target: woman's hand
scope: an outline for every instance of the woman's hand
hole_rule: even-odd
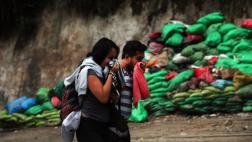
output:
[[[119,69],[119,65],[120,67],[119,63],[118,63],[114,64],[115,65],[111,68],[110,72],[115,74]]]

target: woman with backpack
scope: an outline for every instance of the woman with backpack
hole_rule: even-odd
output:
[[[112,77],[117,71],[119,67],[116,63],[105,76],[104,70],[109,64],[112,60],[116,59],[119,53],[119,48],[112,40],[105,38],[101,38],[94,46],[92,50],[82,62],[72,75],[63,80],[66,87],[74,82],[76,94],[78,95],[79,106],[81,111],[81,118],[79,127],[76,132],[76,135],[78,142],[108,142],[108,123],[110,119],[110,105],[109,103],[112,85]],[[65,139],[63,134],[63,141],[72,141],[72,138],[65,137]]]
[[[105,142],[109,140],[107,135],[108,129],[108,124],[110,117],[109,100],[111,92],[112,82],[112,76],[118,69],[118,65],[114,65],[110,71],[109,70],[108,76],[105,76],[104,70],[106,66],[108,66],[109,62],[117,57],[119,53],[119,48],[112,40],[105,38],[101,38],[94,46],[91,53],[89,53],[87,58],[82,62],[83,67],[79,73],[79,77],[75,80],[76,90],[78,94],[81,108],[82,115],[79,127],[76,133],[77,138],[78,142]]]

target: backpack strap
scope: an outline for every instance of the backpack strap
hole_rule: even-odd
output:
[[[83,66],[81,66],[77,75],[76,79],[78,79],[79,75],[81,71],[85,66],[84,64]],[[84,99],[84,97],[82,97],[80,102],[79,103],[79,104],[80,109],[83,105]],[[74,83],[75,85],[75,81],[74,79]],[[79,100],[79,97],[78,98]]]

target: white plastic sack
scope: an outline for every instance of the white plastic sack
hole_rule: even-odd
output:
[[[64,126],[66,130],[70,132],[75,131],[78,129],[80,123],[81,115],[81,111],[72,111],[63,121],[62,125]]]
[[[180,53],[178,54],[177,54],[173,57],[172,61],[174,62],[172,63],[179,64],[186,63],[190,62],[190,58],[180,55],[182,54]]]
[[[62,125],[61,127],[61,131],[62,141],[65,142],[73,142],[75,133],[75,131],[71,132],[67,131],[65,127]]]

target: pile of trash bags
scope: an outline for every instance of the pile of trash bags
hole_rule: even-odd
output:
[[[171,21],[163,26],[160,31],[154,32],[148,34],[148,49],[145,53],[145,60],[147,63],[147,69],[145,74],[150,92],[151,97],[141,103],[148,113],[148,115],[160,116],[169,114],[178,111],[195,114],[218,113],[252,112],[252,91],[248,88],[252,87],[252,19],[246,19],[239,22],[239,25],[225,22],[225,18],[223,14],[219,12],[213,12],[199,18],[194,24],[190,25],[184,23],[180,21]]]
[[[56,126],[60,124],[61,122],[59,114],[59,110],[61,107],[61,99],[63,95],[63,91],[64,85],[63,81],[61,81],[57,83],[55,87],[51,89],[44,87],[39,88],[37,92],[33,95],[30,97],[26,96],[22,96],[16,99],[5,105],[4,110],[0,110],[0,128],[11,128],[26,127],[47,126]]]

